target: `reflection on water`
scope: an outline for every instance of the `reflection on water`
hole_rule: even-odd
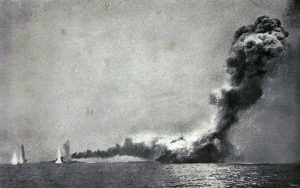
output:
[[[38,164],[27,164],[19,166],[4,165],[0,166],[0,187],[300,187],[300,166],[293,164],[283,164],[279,165],[269,164],[264,165],[226,164],[163,164],[152,162],[133,162],[129,163],[104,163],[90,164],[78,163],[65,165],[63,164],[52,164],[48,163]]]
[[[300,187],[300,165],[260,165],[230,164],[187,164],[183,165],[171,165],[164,168],[174,177],[178,178],[178,182],[166,182],[164,185],[168,187],[176,186],[181,187],[181,186],[196,187],[198,186],[203,187],[271,187],[286,187],[291,186]]]

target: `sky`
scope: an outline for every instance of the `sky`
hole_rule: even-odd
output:
[[[28,160],[35,161],[55,159],[56,151],[69,138],[72,152],[90,149],[104,149],[122,142],[125,138],[141,134],[170,135],[183,135],[200,127],[203,122],[209,121],[215,109],[209,104],[209,94],[215,88],[221,87],[225,79],[225,62],[234,32],[241,26],[253,23],[258,16],[265,15],[282,19],[286,5],[286,0],[244,1],[233,0],[193,1],[176,0],[162,1],[94,1],[90,0],[76,1],[68,0],[64,1],[2,0],[0,4],[0,56],[0,145],[0,162],[7,162],[14,151],[18,151],[21,144],[25,145]]]

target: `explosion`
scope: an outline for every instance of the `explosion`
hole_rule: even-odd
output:
[[[263,94],[263,81],[267,75],[277,68],[278,62],[271,60],[280,55],[282,51],[286,48],[286,44],[285,40],[288,34],[281,26],[281,22],[277,19],[272,19],[267,16],[262,16],[257,19],[254,25],[244,26],[237,30],[234,36],[233,42],[230,50],[230,54],[226,61],[227,71],[230,77],[230,88],[222,89],[214,95],[211,95],[211,103],[216,105],[219,107],[218,116],[218,120],[215,131],[193,143],[193,150],[183,157],[179,157],[173,152],[170,154],[164,155],[157,159],[160,161],[189,162],[219,162],[224,160],[231,152],[232,148],[231,144],[227,140],[227,131],[238,121],[239,113],[255,104],[259,100]],[[176,156],[170,158],[170,155]]]
[[[200,162],[221,162],[225,160],[227,156],[232,153],[232,146],[227,139],[227,134],[229,129],[238,122],[239,116],[244,111],[249,108],[259,100],[263,94],[264,80],[278,67],[279,63],[276,59],[286,48],[286,44],[285,40],[288,34],[282,27],[279,19],[272,19],[267,16],[258,17],[253,25],[243,26],[236,31],[231,47],[229,55],[226,61],[227,72],[229,76],[229,83],[226,83],[222,89],[211,95],[210,100],[211,104],[218,105],[217,120],[214,126],[216,128],[192,142],[191,147],[179,147],[171,149],[168,145],[173,145],[188,141],[183,137],[173,140],[167,144],[156,140],[152,141],[151,146],[141,143],[136,144],[127,139],[123,147],[118,145],[105,151],[98,151],[98,155],[94,153],[93,156],[110,157],[117,155],[131,155],[150,159],[154,159],[161,162],[181,163]],[[90,157],[87,153],[76,153],[71,156],[75,158]]]

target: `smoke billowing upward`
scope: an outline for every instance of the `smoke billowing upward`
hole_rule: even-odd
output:
[[[244,114],[240,118],[239,126],[236,126],[229,131],[228,138],[235,147],[234,153],[241,157],[242,161],[251,162],[263,162],[282,163],[299,162],[300,145],[299,144],[299,106],[300,102],[299,97],[300,90],[299,79],[300,68],[299,63],[300,55],[299,51],[300,47],[300,32],[299,28],[300,2],[291,0],[287,4],[284,14],[283,21],[290,34],[287,39],[288,49],[277,59],[281,64],[276,73],[266,80],[264,89],[264,93],[260,100]]]
[[[258,17],[253,25],[244,26],[238,29],[235,34],[230,51],[230,54],[226,62],[227,72],[229,76],[229,83],[226,83],[222,89],[211,95],[210,100],[211,103],[218,106],[217,120],[215,125],[215,129],[202,136],[193,142],[191,147],[177,147],[176,149],[166,146],[187,142],[188,136],[171,141],[166,145],[162,144],[159,140],[154,140],[149,147],[143,143],[134,143],[129,139],[126,140],[123,146],[118,145],[105,151],[98,151],[96,152],[88,151],[84,153],[76,153],[71,156],[75,158],[88,157],[111,157],[117,155],[131,155],[155,160],[163,162],[219,162],[224,160],[231,153],[232,147],[227,138],[228,131],[239,119],[239,115],[244,111],[249,108],[259,100],[263,94],[264,90],[264,79],[278,68],[279,63],[276,59],[286,48],[286,38],[289,34],[282,28],[280,20],[276,19],[272,19],[267,16]]]
[[[288,34],[281,26],[280,20],[276,19],[272,19],[266,16],[262,16],[257,19],[253,25],[245,26],[242,27],[236,31],[230,51],[230,55],[226,62],[227,70],[230,77],[230,84],[211,96],[211,103],[216,105],[219,107],[218,120],[215,131],[195,142],[192,152],[189,152],[189,155],[180,158],[179,161],[186,162],[207,162],[207,160],[214,162],[223,161],[231,152],[232,148],[231,144],[227,141],[227,131],[239,120],[239,113],[249,108],[259,100],[263,94],[263,84],[264,78],[277,68],[279,62],[271,59],[278,56],[285,48],[286,44],[285,40]],[[168,156],[159,157],[164,161],[170,161],[170,157]],[[178,159],[177,155],[175,161],[179,160]]]
[[[220,107],[219,115],[220,120],[217,126],[217,131],[211,138],[225,139],[227,131],[238,119],[238,114],[239,112],[248,108],[256,102],[263,94],[263,81],[265,76],[276,68],[279,62],[273,61],[271,59],[278,56],[285,48],[285,38],[289,35],[281,26],[279,19],[271,19],[265,15],[257,19],[254,25],[244,26],[239,29],[235,34],[233,43],[230,52],[230,57],[226,60],[228,74],[230,75],[230,89],[222,89],[220,95],[212,96],[212,102]]]
[[[65,152],[65,159],[68,163],[69,162],[71,158],[70,151],[70,142],[68,139],[67,142],[63,145]]]

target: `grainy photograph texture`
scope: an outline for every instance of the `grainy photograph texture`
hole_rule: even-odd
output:
[[[295,0],[100,0],[0,0],[0,188],[48,188],[114,187],[118,188],[141,187],[300,187],[300,1]]]

